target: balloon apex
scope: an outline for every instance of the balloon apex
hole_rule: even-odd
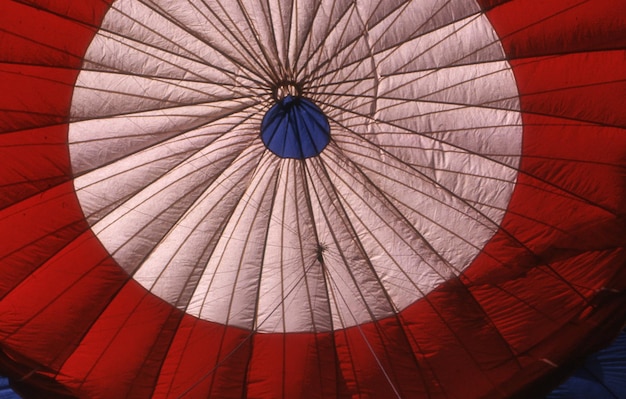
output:
[[[302,94],[302,90],[301,85],[294,81],[284,81],[279,83],[274,87],[272,91],[274,100],[278,102],[282,100],[287,96],[294,97],[300,97]]]

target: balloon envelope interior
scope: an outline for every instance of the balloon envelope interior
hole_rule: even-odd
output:
[[[626,211],[626,117],[623,111],[626,76],[626,3],[622,0],[569,1],[497,0],[334,0],[298,1],[33,0],[0,2],[0,160],[0,369],[30,398],[71,398],[469,398],[536,397],[559,368],[611,339],[626,318]]]

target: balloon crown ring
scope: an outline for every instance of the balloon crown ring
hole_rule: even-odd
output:
[[[298,82],[291,80],[285,80],[287,81],[282,81],[275,85],[272,89],[272,95],[275,101],[279,101],[283,100],[286,96],[297,97],[301,97],[303,92],[302,87]]]

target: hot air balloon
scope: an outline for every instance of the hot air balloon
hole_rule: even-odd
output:
[[[24,387],[26,398],[527,398],[550,390],[563,366],[614,338],[626,319],[625,221],[626,165],[626,4],[621,0],[508,0],[320,0],[316,1],[8,0],[0,4],[0,71],[2,84],[0,134],[0,371]]]

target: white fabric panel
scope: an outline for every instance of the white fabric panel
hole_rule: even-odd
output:
[[[455,29],[468,23],[459,22],[452,24],[464,18],[471,22],[477,18],[478,7],[475,2],[434,0],[426,3],[414,1],[400,7],[395,7],[394,11],[379,20],[370,18],[371,9],[374,5],[367,2],[358,2],[358,12],[350,10],[341,21],[344,30],[348,33],[336,37],[337,44],[326,45],[332,38],[326,39],[325,48],[330,49],[323,53],[316,53],[315,56],[325,55],[315,65],[322,65],[312,75],[321,77],[331,82],[342,81],[337,77],[347,75],[352,82],[368,75],[357,72],[377,69],[376,75],[379,76],[395,72],[389,68],[398,68],[410,64],[418,70],[449,65],[442,62],[430,62],[424,58],[440,56],[434,52],[443,50],[429,48]],[[463,60],[475,50],[484,50],[477,48],[484,43],[474,38],[468,38],[473,42],[473,47],[458,44],[469,40],[455,35],[442,45],[447,58],[453,53],[458,57],[454,61]],[[360,31],[345,29],[345,25],[360,27]],[[499,59],[504,59],[501,49],[497,53]],[[424,56],[418,51],[429,52]],[[339,31],[342,27],[338,25],[335,29]],[[378,6],[378,11],[386,8]],[[434,10],[432,14],[428,14],[428,10]],[[415,58],[420,58],[417,64]],[[448,51],[452,47],[454,51]]]
[[[103,166],[78,177],[73,182],[85,216],[90,223],[95,223],[105,215],[133,195],[152,183],[173,168],[182,163],[199,151],[198,147],[202,148],[219,138],[216,147],[230,146],[229,152],[242,151],[250,142],[256,138],[256,134],[247,133],[248,141],[241,139],[245,132],[237,132],[236,141],[234,135],[224,136],[224,128],[216,131],[214,127],[194,131],[193,134],[184,134],[171,139],[167,142],[130,155],[115,162]]]
[[[74,93],[81,101],[73,101],[71,115],[76,120],[87,118],[92,119],[123,114],[127,114],[130,108],[134,113],[146,110],[170,109],[195,104],[214,104],[226,108],[239,106],[243,101],[237,101],[237,96],[226,86],[206,82],[194,82],[159,78],[113,74],[109,72],[101,72],[83,71],[75,85]]]
[[[373,1],[366,1],[354,2],[363,24],[369,27],[374,26],[382,22],[388,22],[387,18],[399,9],[405,9],[408,2],[401,0],[375,0]]]
[[[161,152],[159,156],[170,154],[184,140],[195,140],[194,148],[200,148],[215,138],[209,136],[218,133],[225,133],[233,129],[233,122],[240,122],[238,129],[245,131],[249,129],[243,122],[250,118],[249,113],[236,115],[232,119],[229,115],[248,108],[249,104],[238,104],[235,108],[231,102],[225,105],[217,103],[210,105],[201,104],[164,111],[152,111],[108,118],[88,120],[72,123],[69,129],[70,151],[73,155],[72,160],[72,167],[74,174],[80,174],[93,169],[98,168],[132,155],[137,152],[152,147],[159,147]],[[221,121],[210,125],[209,122]]]
[[[410,145],[412,139],[416,143],[416,148],[436,148],[443,144],[447,144],[458,147],[460,151],[482,154],[481,157],[489,159],[490,154],[494,154],[494,159],[502,159],[503,155],[509,154],[515,158],[510,161],[516,163],[520,140],[521,122],[520,114],[516,112],[477,106],[450,105],[443,103],[432,103],[417,101],[398,101],[382,99],[378,101],[379,111],[377,116],[378,126],[381,131],[375,138],[383,144],[387,139],[389,144],[400,148],[404,144]],[[399,139],[391,142],[390,136]],[[491,140],[484,140],[487,136]]]
[[[171,304],[199,318],[263,332],[329,331],[391,316],[466,269],[497,230],[515,185],[521,145],[521,120],[516,82],[493,29],[474,1],[456,0],[387,1],[319,0],[218,1],[117,0],[89,48],[73,95],[69,139],[77,197],[94,232],[119,264],[142,285]],[[322,109],[331,124],[331,142],[320,156],[303,160],[281,159],[265,148],[260,138],[260,121],[271,106],[274,87],[293,81]]]
[[[251,84],[255,81],[240,75],[235,75],[201,62],[168,52],[143,43],[138,42],[123,36],[118,36],[101,31],[94,38],[84,58],[83,65],[84,70],[116,72],[127,71],[142,76],[175,79],[190,81],[206,81],[231,85]],[[98,47],[99,51],[91,50]]]
[[[327,271],[327,281],[328,289],[334,292],[333,326],[349,326],[393,314],[394,308],[388,300],[385,292],[360,241],[350,216],[347,212],[331,177],[325,151],[321,156],[307,161],[309,189],[319,243],[326,248],[323,255],[324,265]],[[343,296],[345,300],[338,300]]]
[[[286,6],[291,0],[281,0],[282,7],[290,7],[291,11],[289,29],[288,56],[294,71],[299,71],[305,67],[310,67],[315,64],[308,62],[314,60],[311,56],[316,48],[325,47],[318,45],[333,36],[328,33],[330,29],[329,23],[335,21],[337,17],[338,11],[346,8],[350,0],[323,0],[312,2],[309,0],[293,0],[291,6]]]
[[[303,162],[296,160],[286,160],[282,163],[279,182],[274,200],[272,215],[269,226],[259,294],[257,327],[259,331],[276,332],[296,331],[307,325],[316,331],[327,331],[331,329],[329,306],[324,277],[324,267],[319,258],[324,255],[319,247],[310,203],[304,177],[306,173]]]
[[[115,52],[104,53],[88,51],[85,58],[96,68],[101,64],[107,67],[122,71],[135,71],[136,74],[195,80],[232,85],[236,88],[252,82],[244,77],[258,77],[258,73],[246,65],[249,58],[237,58],[239,51],[230,51],[234,47],[222,44],[229,42],[226,31],[219,20],[206,20],[212,15],[200,1],[191,2],[182,7],[177,2],[167,1],[151,1],[117,0],[107,14],[97,37],[105,41],[101,46],[114,48],[117,52],[122,52],[123,57],[117,57]]]
[[[356,163],[336,163],[340,156],[329,156],[327,171],[341,201],[342,207],[351,223],[354,238],[365,253],[370,267],[375,270],[379,281],[397,310],[406,307],[441,283],[456,274],[448,264],[449,260],[444,258],[437,248],[432,248],[428,240],[434,240],[434,236],[422,236],[431,226],[419,226],[416,220],[401,214],[397,208],[398,204],[396,190],[417,209],[426,206],[430,198],[405,186],[399,189],[397,181],[387,185],[398,174],[386,169],[380,171],[390,173],[387,177],[387,181],[375,185]],[[454,213],[448,212],[450,219],[459,219],[455,213],[462,211],[455,209]],[[437,238],[444,238],[445,232],[440,230],[437,234]],[[415,180],[409,173],[399,177]],[[361,323],[369,320],[357,317],[357,322]],[[374,148],[369,155],[376,156]],[[336,149],[329,149],[329,153],[334,153]],[[428,216],[420,215],[422,220]],[[460,231],[464,226],[457,226]],[[443,197],[445,193],[438,193]]]
[[[447,25],[476,14],[480,12],[480,8],[476,2],[460,0],[422,0],[405,2],[399,7],[395,8],[393,12],[388,14],[385,19],[375,25],[370,23],[369,35],[372,49],[375,53],[394,48],[404,42],[443,28]],[[387,5],[388,1],[381,1]],[[359,4],[366,4],[369,2],[363,2]]]
[[[504,61],[495,61],[472,65],[452,66],[448,67],[409,73],[402,73],[387,75],[382,78],[380,84],[380,97],[388,99],[411,99],[448,104],[473,105],[509,110],[517,112],[520,108],[518,94],[515,86],[507,83],[514,81],[514,77],[508,63]]]
[[[257,158],[264,149],[260,144],[248,148],[229,166],[215,180],[176,223],[150,254],[133,276],[139,282],[160,297],[182,309],[186,309],[189,301],[203,273],[209,258],[214,254],[217,243],[234,210],[244,194],[257,167]]]
[[[215,145],[194,155],[186,162],[176,167],[126,201],[94,225],[93,229],[107,249],[126,271],[132,273],[138,268],[145,258],[200,195],[225,169],[229,167],[238,154],[233,148],[231,141],[225,138]]]
[[[160,2],[146,1],[118,0],[112,6],[102,23],[101,29],[110,33],[116,33],[121,36],[131,39],[138,43],[144,43],[155,48],[161,49],[168,53],[175,54],[201,62],[210,58],[201,58],[208,51],[212,51],[194,33],[193,25],[189,19],[195,15],[186,8],[176,7],[186,14],[186,26],[177,18],[176,14],[159,12],[161,8]],[[233,64],[220,57],[222,67]],[[199,22],[195,27],[200,27]]]
[[[352,1],[337,1],[332,8],[328,5],[332,0],[323,2],[318,13],[325,13],[325,19],[313,25],[313,29],[303,46],[306,51],[297,60],[297,70],[302,72],[303,79],[309,79],[321,83],[325,83],[336,80],[333,72],[343,68],[346,58],[352,55],[351,62],[369,56],[366,39],[363,33],[363,22],[359,17]],[[356,75],[357,78],[364,75]]]
[[[510,172],[516,168],[519,161],[519,150],[521,143],[521,115],[517,112],[481,107],[450,105],[440,103],[410,102],[401,102],[380,100],[378,119],[386,121],[377,125],[382,131],[375,138],[382,147],[389,146],[404,154],[403,159],[413,156],[411,149],[430,149],[435,152],[430,154],[431,158],[437,156],[440,164],[430,165],[439,171],[451,169],[455,171],[465,170],[471,172],[468,168],[479,168],[486,163],[496,169],[484,170],[488,174],[496,174],[503,173],[508,176]],[[462,161],[454,162],[459,152],[471,153],[484,160],[468,164]],[[500,166],[492,160],[506,164]],[[385,129],[386,125],[391,125],[390,129]],[[415,115],[410,119],[406,115]],[[443,166],[438,170],[436,166]],[[497,169],[503,169],[500,173]]]
[[[268,43],[268,47],[275,55],[275,59],[283,70],[287,69],[290,64],[288,56],[290,29],[290,22],[293,9],[293,2],[281,0],[269,0],[262,2],[257,2],[262,9],[262,17],[255,15],[250,15],[254,25],[258,26],[265,25],[264,32],[273,32],[260,36]],[[264,18],[265,22],[254,23],[254,21]]]
[[[352,135],[344,135],[337,133],[335,137],[342,149],[350,155],[350,159],[359,166],[360,170],[381,193],[385,193],[386,207],[399,212],[439,256],[438,262],[424,262],[427,266],[436,270],[439,276],[449,277],[451,272],[458,274],[474,259],[484,244],[497,230],[497,221],[491,220],[475,209],[460,196],[444,186],[432,177],[398,159],[392,155],[382,156],[376,147]],[[429,252],[422,248],[419,252],[423,257]],[[411,237],[410,231],[404,231],[403,237]],[[388,245],[392,244],[392,237],[388,237]],[[375,201],[368,197],[369,204]],[[386,221],[394,221],[390,216]],[[497,216],[503,215],[501,210]]]
[[[277,182],[280,160],[266,151],[242,199],[230,214],[226,225],[217,243],[214,254],[210,259],[190,301],[187,312],[202,318],[239,327],[251,329],[256,323],[259,282],[263,268],[264,253],[268,236],[267,232],[272,210],[272,200]]]
[[[495,32],[484,14],[477,14],[444,26],[438,29],[405,42],[398,47],[377,53],[377,62],[379,73],[383,76],[403,72],[410,72],[444,67],[454,65],[459,65],[501,60],[505,59],[504,53]]]

